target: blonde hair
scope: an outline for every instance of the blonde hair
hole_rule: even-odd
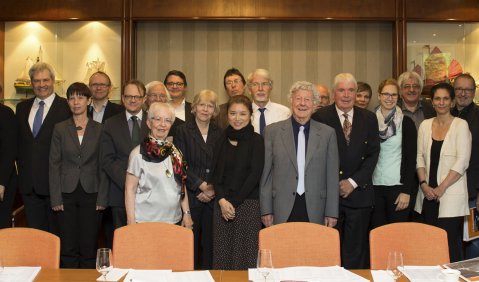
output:
[[[214,110],[213,117],[217,116],[219,112],[218,99],[218,95],[213,91],[208,89],[204,89],[195,95],[191,106],[191,113],[196,114],[196,108],[200,101],[203,99],[214,104]]]

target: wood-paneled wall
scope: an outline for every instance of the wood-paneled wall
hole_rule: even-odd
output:
[[[3,83],[4,73],[4,28],[3,23],[7,21],[57,21],[80,20],[117,20],[122,22],[122,79],[126,80],[135,74],[135,23],[139,21],[186,20],[308,20],[371,21],[390,22],[394,24],[393,45],[393,75],[398,74],[406,68],[406,21],[442,21],[479,22],[479,0],[437,0],[432,2],[428,0],[365,0],[361,1],[339,0],[178,0],[172,1],[160,0],[3,0],[0,3],[0,82]]]

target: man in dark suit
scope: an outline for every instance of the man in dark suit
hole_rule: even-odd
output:
[[[244,95],[246,91],[246,81],[243,75],[239,70],[235,68],[231,68],[226,71],[224,77],[224,87],[226,92],[228,96],[228,99],[234,96],[240,95]],[[218,127],[224,130],[229,125],[227,111],[227,106],[228,102],[219,105],[219,114],[215,117],[215,121]]]
[[[162,82],[158,81],[150,81],[146,86],[146,98],[145,103],[143,108],[147,111],[152,103],[156,102],[169,103],[172,99],[166,87]],[[185,122],[179,118],[175,118],[174,122],[172,125],[168,134],[168,137],[173,138],[175,135],[177,127]]]
[[[108,96],[112,88],[111,81],[110,77],[104,72],[100,71],[92,74],[89,80],[89,87],[92,93],[92,101],[88,109],[88,117],[100,123],[104,124],[107,119],[119,113],[124,111],[124,107],[120,105],[113,103],[108,100]]]
[[[16,189],[17,173],[15,165],[15,162],[17,150],[17,126],[14,113],[9,107],[0,104],[0,228],[11,227],[11,215]],[[0,94],[2,93],[3,89],[0,84]]]
[[[47,231],[53,231],[52,216],[49,193],[49,162],[50,146],[54,125],[59,122],[65,120],[71,116],[70,109],[65,98],[60,97],[54,93],[54,89],[55,75],[52,67],[46,63],[40,62],[33,65],[29,71],[29,75],[32,83],[33,91],[36,97],[21,102],[17,105],[16,112],[17,121],[19,132],[17,164],[19,176],[19,187],[23,198],[28,226]]]
[[[311,222],[331,227],[335,227],[337,221],[339,200],[338,193],[338,181],[339,159],[335,130],[330,127],[312,120],[311,116],[315,110],[315,106],[319,101],[319,96],[313,84],[305,81],[299,81],[293,84],[289,95],[292,112],[292,117],[282,121],[268,125],[265,130],[265,163],[260,185],[260,204],[263,224],[267,227],[276,224],[287,222]]]
[[[341,260],[345,268],[352,269],[368,268],[369,261],[368,256],[368,239],[370,218],[374,202],[374,193],[372,183],[372,176],[378,157],[380,148],[377,118],[372,112],[354,106],[357,89],[357,84],[354,76],[348,73],[342,73],[335,76],[333,92],[335,103],[331,105],[318,110],[313,116],[314,119],[333,127],[336,131],[340,159],[339,174],[339,189],[340,202],[339,215],[337,227],[340,233],[341,243]]]
[[[459,75],[454,81],[455,97],[455,106],[451,111],[452,115],[463,119],[467,121],[472,137],[472,144],[471,155],[467,172],[467,181],[469,204],[470,208],[479,207],[478,197],[479,189],[479,108],[473,101],[475,95],[476,85],[475,80],[469,73]],[[474,258],[479,256],[479,238],[466,243],[465,254],[466,259]]]
[[[148,135],[148,128],[146,124],[146,113],[142,109],[145,98],[146,89],[142,82],[135,80],[131,80],[124,85],[122,97],[122,102],[127,110],[112,117],[106,121],[103,129],[101,141],[101,155],[103,168],[110,180],[109,191],[109,204],[113,219],[114,228],[118,228],[126,225],[125,195],[124,188],[126,176],[126,170],[128,166],[128,161],[131,150],[139,144]]]
[[[186,100],[187,82],[185,74],[183,72],[176,70],[171,70],[165,77],[164,82],[172,99],[170,103],[175,109],[175,116],[180,119],[186,122],[192,120],[194,120],[194,116],[191,112],[191,103],[187,102]]]

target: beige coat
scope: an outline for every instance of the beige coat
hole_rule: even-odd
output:
[[[454,118],[446,135],[441,149],[437,175],[437,183],[440,184],[447,176],[450,170],[454,170],[463,176],[460,179],[448,188],[444,194],[440,199],[439,218],[448,217],[455,217],[469,214],[468,201],[467,180],[466,169],[468,168],[471,151],[471,134],[469,130],[467,122],[459,118]],[[426,171],[426,182],[429,178],[430,166],[430,159],[432,140],[432,122],[434,118],[423,120],[420,126],[418,132],[417,168],[423,167]],[[419,189],[414,210],[421,214],[424,195],[421,189]]]

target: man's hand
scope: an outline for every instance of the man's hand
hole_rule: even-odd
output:
[[[340,191],[339,189],[339,194],[342,198],[346,198],[348,197],[350,193],[354,191],[354,188],[352,184],[346,179],[339,181],[339,185]]]
[[[5,186],[1,185],[0,186],[0,202],[3,202],[4,198],[5,188]]]
[[[328,227],[329,227],[333,228],[332,227],[336,226],[337,222],[337,218],[331,217],[325,217],[324,221],[324,225]]]
[[[263,225],[266,227],[269,227],[273,225],[273,215],[271,214],[266,214],[268,215],[264,215],[261,217]]]

